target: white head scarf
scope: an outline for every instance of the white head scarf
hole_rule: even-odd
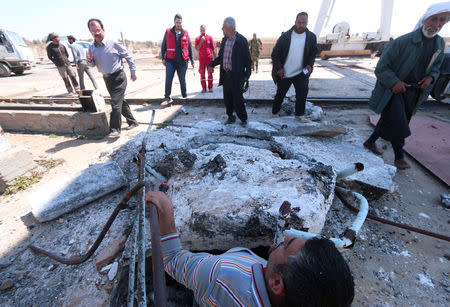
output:
[[[446,1],[448,2],[443,2],[430,5],[427,10],[425,14],[420,18],[414,29],[415,30],[423,26],[425,20],[434,15],[446,12],[450,12],[450,1]]]

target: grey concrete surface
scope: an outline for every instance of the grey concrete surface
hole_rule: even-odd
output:
[[[109,132],[108,115],[104,112],[89,113],[85,112],[71,112],[27,111],[20,111],[0,110],[0,120],[5,130],[12,131],[37,132],[42,133],[75,134],[90,136],[106,136]]]
[[[375,78],[373,74],[378,58],[333,58],[326,61],[317,58],[310,81],[309,97],[324,96],[369,97],[375,83]],[[0,99],[11,98],[26,98],[34,96],[60,96],[64,97],[67,93],[63,82],[53,64],[39,64],[30,71],[21,76],[13,76],[9,78],[3,78],[0,84]],[[152,58],[136,59],[137,71],[137,81],[133,82],[129,80],[126,94],[127,98],[164,98],[165,68],[158,59]],[[272,65],[269,59],[261,59],[259,66],[259,73],[251,73],[249,90],[244,96],[250,99],[272,99],[276,91],[276,87],[271,78]],[[222,88],[218,87],[219,75],[218,66],[214,72],[214,93],[201,93],[200,76],[198,70],[198,61],[194,69],[189,68],[186,75],[188,99],[222,99]],[[93,68],[94,74],[103,95],[108,96],[102,76]],[[175,75],[172,88],[172,97],[178,99],[181,95],[178,79]],[[286,96],[296,95],[293,86]],[[92,85],[88,80],[87,85],[89,90]],[[129,77],[129,70],[125,66],[125,71]]]
[[[9,184],[15,179],[36,167],[36,165],[31,154],[26,150],[16,147],[12,147],[7,150],[0,152],[0,195],[4,192]]]
[[[111,161],[106,163],[94,165],[79,173],[68,177],[63,180],[59,179],[40,186],[36,186],[30,194],[29,199],[30,206],[34,217],[41,222],[50,221],[68,212],[72,211],[104,196],[128,184],[123,173],[119,167],[115,162]]]

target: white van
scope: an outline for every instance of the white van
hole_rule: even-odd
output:
[[[24,41],[21,36],[14,32],[2,29],[0,29],[0,77],[8,77],[13,72],[18,75],[22,75],[25,70],[30,70],[32,65],[35,65],[35,61],[31,50]]]

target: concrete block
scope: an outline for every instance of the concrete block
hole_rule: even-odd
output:
[[[15,131],[40,132],[43,133],[57,133],[80,134],[88,136],[101,136],[109,134],[109,127],[107,115],[105,112],[88,113],[86,112],[61,112],[57,111],[49,112],[25,111],[0,111],[0,121],[4,129]]]
[[[71,177],[62,180],[60,179],[54,181],[36,188],[29,196],[29,202],[31,206],[33,215],[41,222],[50,221],[64,214],[72,211],[126,185],[127,181],[120,167],[113,160],[106,163],[94,165],[79,173]]]
[[[2,126],[0,126],[0,152],[3,152],[11,148],[11,146],[6,137],[2,128]]]
[[[13,147],[8,150],[0,152],[0,193],[4,192],[10,182],[34,168],[36,167],[36,165],[32,158],[32,155],[28,151],[15,147]]]

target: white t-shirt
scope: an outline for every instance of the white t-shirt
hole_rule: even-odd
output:
[[[292,30],[289,52],[286,61],[284,65],[285,77],[290,78],[300,74],[303,68],[303,60],[305,44],[306,36],[306,32],[299,34]]]

